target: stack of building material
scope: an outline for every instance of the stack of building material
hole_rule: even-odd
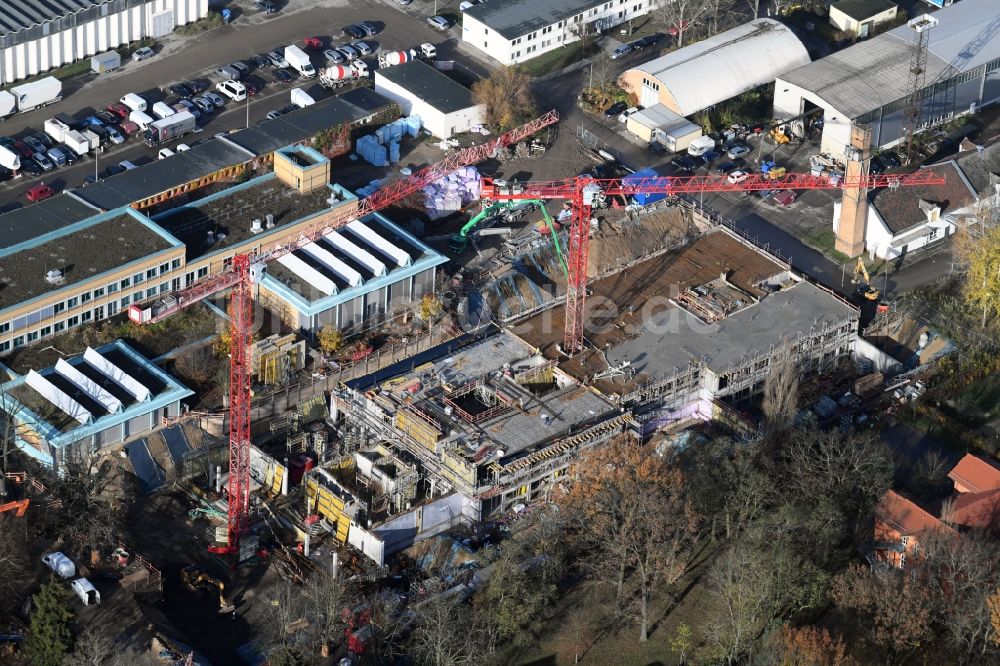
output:
[[[460,210],[467,204],[479,199],[481,184],[480,177],[475,167],[470,166],[462,168],[427,186],[423,190],[426,196],[426,207],[428,216],[432,219],[437,219],[448,215],[453,212]]]
[[[371,181],[366,185],[356,190],[355,193],[359,198],[365,198],[377,191],[380,186],[382,181],[379,178]]]
[[[356,151],[361,157],[374,166],[387,166],[387,152],[385,147],[381,145],[377,137],[373,135],[366,135],[358,139],[356,146]]]

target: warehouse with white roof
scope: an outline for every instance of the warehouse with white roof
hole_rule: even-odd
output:
[[[620,84],[638,97],[640,105],[648,109],[659,104],[678,116],[689,116],[758,86],[773,82],[778,76],[811,62],[806,48],[788,27],[772,19],[758,19],[678,50],[628,70],[619,79]]]
[[[208,14],[208,0],[0,0],[0,85],[27,78],[144,38],[159,38],[171,33],[175,27],[199,20]]]
[[[841,156],[850,140],[851,124],[870,125],[872,132],[872,147],[892,146],[907,136],[906,118],[911,64],[914,51],[914,28],[904,25],[779,76],[775,86],[774,111],[776,119],[789,118],[821,108],[823,116],[822,151]],[[996,0],[963,0],[931,14],[938,24],[929,30],[927,62],[917,131],[945,122],[962,113],[972,113],[1000,99],[1000,21]]]

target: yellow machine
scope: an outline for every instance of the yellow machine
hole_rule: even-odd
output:
[[[790,142],[791,138],[785,131],[785,125],[777,125],[771,129],[770,134],[776,145],[782,145]]]
[[[866,300],[876,301],[879,299],[880,291],[871,286],[871,279],[866,267],[861,257],[859,257],[856,263],[854,275],[854,281],[858,286],[858,291]]]
[[[181,570],[181,579],[184,585],[193,592],[199,592],[203,590],[218,590],[219,598],[219,613],[228,613],[235,610],[235,606],[227,602],[224,596],[224,583],[220,580],[212,576],[201,566],[192,564]]]

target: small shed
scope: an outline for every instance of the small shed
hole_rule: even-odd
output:
[[[891,0],[839,0],[831,5],[829,11],[829,20],[832,25],[842,31],[850,32],[859,37],[868,37],[876,25],[895,20],[898,12],[898,6]]]
[[[654,141],[655,130],[675,125],[685,120],[681,115],[661,104],[656,104],[645,109],[632,113],[627,117],[625,126],[626,130],[645,141],[650,142]]]
[[[121,65],[121,59],[120,54],[113,50],[92,56],[91,61],[91,68],[93,72],[100,74],[113,71]]]

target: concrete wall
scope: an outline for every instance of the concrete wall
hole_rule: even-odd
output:
[[[6,84],[35,75],[146,37],[161,37],[170,32],[177,26],[190,23],[206,16],[208,12],[208,0],[115,0],[0,38],[0,84]]]
[[[393,518],[386,522],[373,528],[372,532],[384,543],[384,554],[388,555],[408,547],[412,544],[440,533],[462,522],[464,506],[470,501],[458,493],[453,493]]]
[[[880,372],[887,376],[895,375],[903,370],[903,364],[898,361],[859,336],[854,343],[854,352],[855,358],[867,359],[873,362],[873,372]]]
[[[575,16],[509,40],[468,14],[463,14],[462,27],[462,40],[502,64],[508,65],[526,61],[579,39],[574,26],[593,26],[604,32],[631,19],[647,15],[655,0],[611,0]]]

